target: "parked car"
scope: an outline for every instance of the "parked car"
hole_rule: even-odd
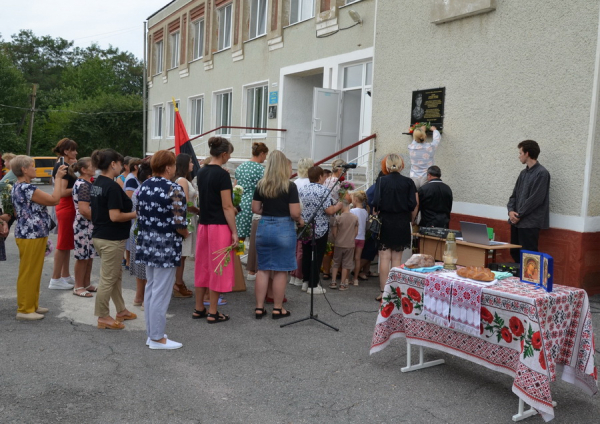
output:
[[[52,172],[57,160],[57,158],[53,156],[43,156],[41,157],[33,157],[35,162],[36,172],[36,178],[40,178],[44,182],[51,183],[52,177]]]

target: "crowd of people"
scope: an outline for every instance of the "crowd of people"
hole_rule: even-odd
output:
[[[261,319],[268,314],[265,304],[272,304],[272,319],[288,318],[292,312],[284,307],[287,282],[314,296],[327,292],[320,281],[332,280],[327,288],[344,291],[377,274],[369,270],[375,256],[379,255],[379,286],[382,293],[390,268],[401,265],[403,252],[412,248],[412,232],[420,211],[421,225],[448,228],[452,206],[452,190],[441,181],[441,169],[433,164],[435,150],[441,139],[439,131],[433,126],[433,142],[426,143],[425,128],[416,130],[409,151],[411,162],[410,178],[401,174],[405,164],[401,156],[391,153],[384,158],[377,181],[367,190],[340,190],[345,161],[335,160],[329,173],[308,158],[298,160],[298,178],[292,181],[292,163],[281,150],[270,151],[264,143],[253,143],[252,158],[238,167],[233,177],[226,167],[234,149],[230,140],[217,136],[209,139],[210,155],[195,176],[191,156],[162,149],[146,159],[126,157],[111,149],[95,150],[90,157],[77,158],[77,143],[69,139],[60,140],[54,150],[58,158],[53,171],[54,185],[51,195],[32,184],[36,174],[34,160],[28,156],[7,154],[2,156],[9,170],[0,184],[12,184],[11,197],[14,211],[0,211],[0,260],[5,259],[4,240],[12,223],[20,258],[17,286],[17,320],[40,320],[48,310],[38,304],[44,258],[50,248],[47,236],[57,227],[58,234],[49,289],[70,290],[79,298],[94,298],[98,329],[124,329],[124,321],[137,319],[137,315],[128,309],[122,296],[122,273],[124,268],[137,279],[133,305],[144,310],[148,345],[152,349],[178,349],[182,344],[166,338],[166,315],[171,298],[196,298],[192,319],[204,319],[210,324],[226,322],[231,318],[217,309],[227,303],[222,294],[231,292],[235,283],[234,256],[241,243],[248,243],[247,280],[255,280],[255,318]],[[183,280],[186,258],[194,259],[194,293]],[[520,201],[512,199],[524,189],[518,184],[509,204],[511,222],[516,225],[520,216],[513,211]],[[97,286],[90,284],[93,259],[100,258],[100,277]],[[537,145],[520,143],[519,148],[530,160],[540,152]],[[240,204],[234,206],[232,177],[244,189]],[[382,225],[378,233],[369,232],[369,216],[375,215]],[[70,276],[70,251],[74,250],[74,276]],[[515,235],[528,238],[531,231],[518,229]],[[115,317],[110,316],[109,305],[111,299],[117,311]],[[54,217],[47,211],[54,206]]]

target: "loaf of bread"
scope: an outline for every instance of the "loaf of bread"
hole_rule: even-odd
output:
[[[431,267],[435,266],[435,261],[433,256],[424,254],[414,254],[405,262],[405,268],[413,269],[416,268],[424,268]]]
[[[471,266],[469,267],[460,268],[457,272],[457,276],[458,275],[462,277],[471,279],[479,281],[490,282],[494,280],[495,276],[491,270],[487,268],[479,267],[473,267]]]

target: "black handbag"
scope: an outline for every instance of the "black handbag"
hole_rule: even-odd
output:
[[[369,232],[370,230],[372,236],[376,236],[376,237],[379,241],[382,224],[382,222],[378,215],[372,214],[370,214],[368,222],[369,224]],[[381,186],[381,182],[379,182],[377,188],[379,197],[378,200],[380,201]]]

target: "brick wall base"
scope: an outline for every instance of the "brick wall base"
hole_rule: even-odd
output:
[[[589,295],[600,294],[600,232],[590,233],[582,233],[574,231],[554,228],[540,231],[539,250],[552,256],[554,260],[554,283],[569,286],[585,289]],[[450,228],[460,230],[460,221],[484,223],[489,227],[495,228],[496,240],[510,242],[510,226],[506,220],[498,220],[453,213],[451,217]],[[499,251],[497,255],[498,262],[514,262],[508,251]]]

